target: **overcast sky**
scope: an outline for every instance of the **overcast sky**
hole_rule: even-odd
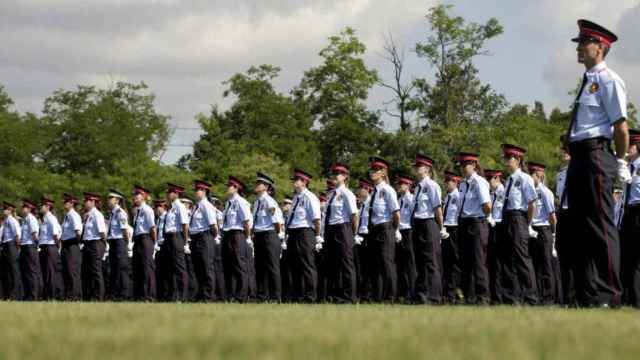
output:
[[[379,56],[385,33],[390,31],[408,50],[407,68],[408,77],[428,77],[432,70],[411,52],[416,42],[425,37],[429,29],[424,17],[428,8],[438,2],[421,0],[111,0],[0,0],[0,81],[15,101],[17,110],[40,113],[44,99],[56,89],[72,89],[78,84],[106,85],[117,80],[136,82],[144,80],[157,96],[157,110],[172,117],[171,126],[177,129],[163,160],[170,163],[186,152],[199,135],[194,117],[198,113],[207,112],[212,104],[224,105],[222,81],[254,64],[273,64],[283,68],[277,87],[286,92],[298,82],[304,70],[319,63],[318,51],[327,44],[327,37],[337,33],[346,26],[354,27],[368,48],[367,63],[378,70],[383,78],[388,78],[391,70]],[[540,99],[548,110],[556,106],[567,108],[571,100],[567,93],[576,83],[584,70],[575,61],[575,45],[568,40],[577,34],[576,19],[588,18],[618,33],[621,42],[615,44],[606,62],[626,81],[631,101],[640,104],[640,25],[640,5],[637,0],[462,0],[446,2],[455,5],[454,13],[476,22],[483,22],[495,16],[504,27],[504,34],[488,43],[492,56],[479,59],[480,76],[513,103],[531,104]],[[390,95],[386,89],[377,88],[372,91],[369,103],[371,109],[381,109]],[[387,129],[397,127],[392,118],[388,120]]]

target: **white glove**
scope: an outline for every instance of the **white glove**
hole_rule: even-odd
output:
[[[443,227],[440,232],[441,237],[442,239],[446,239],[450,237],[450,235],[447,231],[446,228]]]
[[[322,250],[323,246],[324,240],[322,236],[319,235],[315,237],[316,243],[315,247],[316,251],[318,251]]]
[[[286,240],[282,240],[281,242],[281,246],[282,250],[287,250],[287,242]]]
[[[529,237],[533,238],[537,238],[538,234],[538,232],[533,229],[531,225],[530,224],[528,228],[529,236]]]
[[[154,247],[154,251],[157,252],[159,252],[161,249],[159,245],[157,243]]]
[[[555,258],[559,257],[558,256],[555,244],[556,242],[556,235],[554,232],[552,235],[553,240],[552,245],[552,256]]]
[[[128,251],[133,251],[133,245],[134,247],[133,241],[129,241],[127,244],[127,247]]]
[[[252,248],[253,246],[253,242],[251,238],[249,236],[246,240],[247,245]]]
[[[215,238],[214,240],[216,245],[220,245],[221,241],[221,236],[218,234]]]
[[[185,244],[184,249],[184,253],[187,254],[191,254],[191,252],[189,244],[187,244],[189,243]]]
[[[491,216],[493,215],[489,215],[486,219],[489,224],[491,227],[495,227],[496,223],[495,219]]]
[[[363,241],[364,240],[362,236],[358,235],[357,234],[354,238],[354,241],[356,245],[361,245]]]
[[[281,241],[285,240],[285,232],[283,231],[284,232],[280,232],[278,235],[278,236]]]
[[[627,183],[631,183],[632,177],[626,160],[618,158],[617,160],[618,164],[618,177],[622,182]]]
[[[395,233],[395,235],[396,243],[400,243],[402,240],[402,236],[400,230],[396,230]]]

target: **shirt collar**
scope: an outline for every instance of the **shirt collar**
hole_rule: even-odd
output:
[[[120,206],[119,205],[115,205],[111,212],[113,213],[111,214],[116,214],[117,212],[120,208]]]
[[[603,61],[595,65],[586,72],[587,74],[591,75],[599,72],[607,68],[605,61]]]
[[[382,190],[386,185],[386,182],[384,180],[379,183],[379,184],[375,186],[378,191]]]

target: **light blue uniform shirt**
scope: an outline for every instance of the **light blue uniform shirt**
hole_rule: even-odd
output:
[[[42,223],[40,224],[39,241],[39,245],[55,245],[56,243],[54,236],[59,238],[62,232],[62,229],[57,218],[49,211],[46,215],[44,215]]]
[[[3,243],[14,241],[18,238],[20,238],[20,225],[18,221],[13,215],[6,217],[3,223],[2,242]]]
[[[63,221],[62,228],[62,233],[61,238],[63,241],[72,239],[75,240],[76,238],[76,231],[81,233],[83,226],[82,220],[80,216],[75,209],[71,209],[65,216]]]
[[[133,234],[134,236],[146,234],[149,234],[155,225],[155,215],[153,209],[147,204],[143,202],[140,206],[134,209],[134,223],[133,225],[134,229]],[[164,224],[166,229],[167,225],[168,224]]]
[[[156,226],[156,234],[157,244],[159,245],[163,243],[164,241],[164,221],[167,212],[165,210],[158,218],[158,220]]]
[[[285,221],[283,213],[279,206],[276,206],[275,218],[275,222],[279,224],[284,225]]]
[[[104,216],[101,212],[94,207],[86,215],[85,213],[84,230],[82,240],[87,241],[93,241],[102,239],[101,234],[102,233],[106,234],[106,225],[105,221]]]
[[[110,219],[108,220],[107,239],[123,239],[124,237],[123,232],[127,230],[128,226],[128,215],[120,206],[116,205],[111,211]]]
[[[535,189],[534,182],[530,175],[526,174],[519,168],[512,174],[511,174],[505,186],[507,194],[505,192],[506,202],[506,210],[511,210],[528,211],[528,204],[537,199],[537,194]]]
[[[612,139],[613,135],[613,124],[622,118],[627,118],[627,98],[626,87],[623,81],[617,74],[607,67],[606,62],[601,62],[586,72],[587,81],[577,101],[579,103],[576,120],[570,132],[569,142],[573,142],[586,139],[601,137]]]
[[[327,209],[330,207],[330,215],[329,224],[332,225],[350,223],[353,215],[357,214],[358,211],[356,198],[352,191],[344,185],[341,185],[331,192],[328,197]]]
[[[252,215],[254,220],[253,229],[254,232],[258,232],[275,231],[275,225],[279,220],[277,215],[278,205],[276,201],[271,196],[265,193],[256,199],[253,205]]]
[[[215,208],[205,197],[203,199],[197,202],[191,215],[190,222],[189,230],[190,234],[198,234],[210,230],[212,226],[217,226],[217,221]]]
[[[496,223],[500,223],[502,220],[502,211],[504,206],[505,196],[505,188],[503,184],[499,184],[494,191],[491,192],[492,210],[492,216]]]
[[[444,222],[444,226],[458,226],[458,217],[460,201],[460,191],[456,188],[445,196],[443,212]]]
[[[362,204],[359,211],[359,222],[358,231],[357,231],[359,235],[365,235],[369,233],[368,228],[368,213],[369,203],[371,198],[370,194]]]
[[[565,166],[559,170],[556,176],[556,196],[558,197],[562,209],[568,209],[568,201],[566,201],[566,195],[562,196],[566,188],[565,186],[567,174],[567,167]]]
[[[460,218],[471,218],[486,217],[483,208],[483,204],[491,203],[490,191],[490,187],[487,180],[475,173],[460,184]]]
[[[427,177],[420,182],[416,188],[416,193],[414,197],[414,205],[415,209],[414,216],[417,219],[427,219],[434,218],[436,209],[441,206],[441,189],[439,185],[431,179]]]
[[[166,216],[164,220],[164,233],[182,233],[183,225],[189,224],[189,213],[185,205],[177,198],[172,202],[172,206],[167,212]]]
[[[413,204],[414,195],[409,191],[408,191],[401,195],[399,200],[400,214],[400,222],[399,229],[401,230],[412,229],[411,222],[411,215],[413,210],[414,202]]]
[[[288,229],[292,229],[309,228],[314,229],[314,220],[321,220],[322,215],[319,201],[315,194],[306,189],[295,196],[293,203],[289,220]]]
[[[223,231],[238,230],[244,230],[244,222],[248,221],[251,225],[252,220],[251,207],[247,200],[236,193],[227,201],[225,206]]]
[[[555,212],[554,198],[553,194],[544,184],[540,183],[536,189],[537,194],[538,198],[536,204],[536,212],[532,220],[532,226],[546,226],[550,225],[549,216]]]
[[[373,208],[371,223],[375,225],[387,223],[392,221],[392,216],[394,212],[399,211],[399,205],[396,192],[390,185],[385,182],[382,182],[375,186],[375,190],[372,194],[369,206]]]
[[[39,234],[39,224],[37,218],[33,214],[29,213],[23,220],[21,226],[21,245],[32,245],[36,244],[37,246],[37,241],[33,237],[33,233]]]
[[[625,185],[625,192],[624,196],[625,200],[625,204],[634,205],[640,203],[640,156],[639,158],[630,163],[629,166],[632,175],[632,179],[629,189],[629,194],[626,194],[627,187]],[[628,197],[628,200],[625,199]]]

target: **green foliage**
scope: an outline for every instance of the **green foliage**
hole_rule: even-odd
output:
[[[488,54],[484,47],[486,41],[503,33],[503,28],[496,19],[492,18],[484,24],[468,23],[461,17],[448,14],[453,5],[438,5],[430,9],[426,17],[432,31],[427,37],[425,42],[416,44],[416,53],[435,69],[435,81],[434,85],[424,78],[415,79],[415,85],[418,93],[410,106],[417,111],[426,123],[425,127],[440,125],[446,126],[484,121],[493,121],[506,105],[505,97],[496,93],[488,84],[482,84],[478,77],[478,71],[472,62],[475,57]]]
[[[146,92],[148,88],[144,83],[132,84],[119,82],[111,89],[98,89],[93,86],[79,86],[76,91],[59,90],[45,100],[44,110],[45,120],[52,128],[54,141],[52,141],[45,156],[48,167],[54,172],[71,171],[77,173],[112,172],[116,170],[116,161],[137,158],[141,156],[154,157],[164,148],[169,137],[168,116],[157,113],[153,105],[154,95]]]

